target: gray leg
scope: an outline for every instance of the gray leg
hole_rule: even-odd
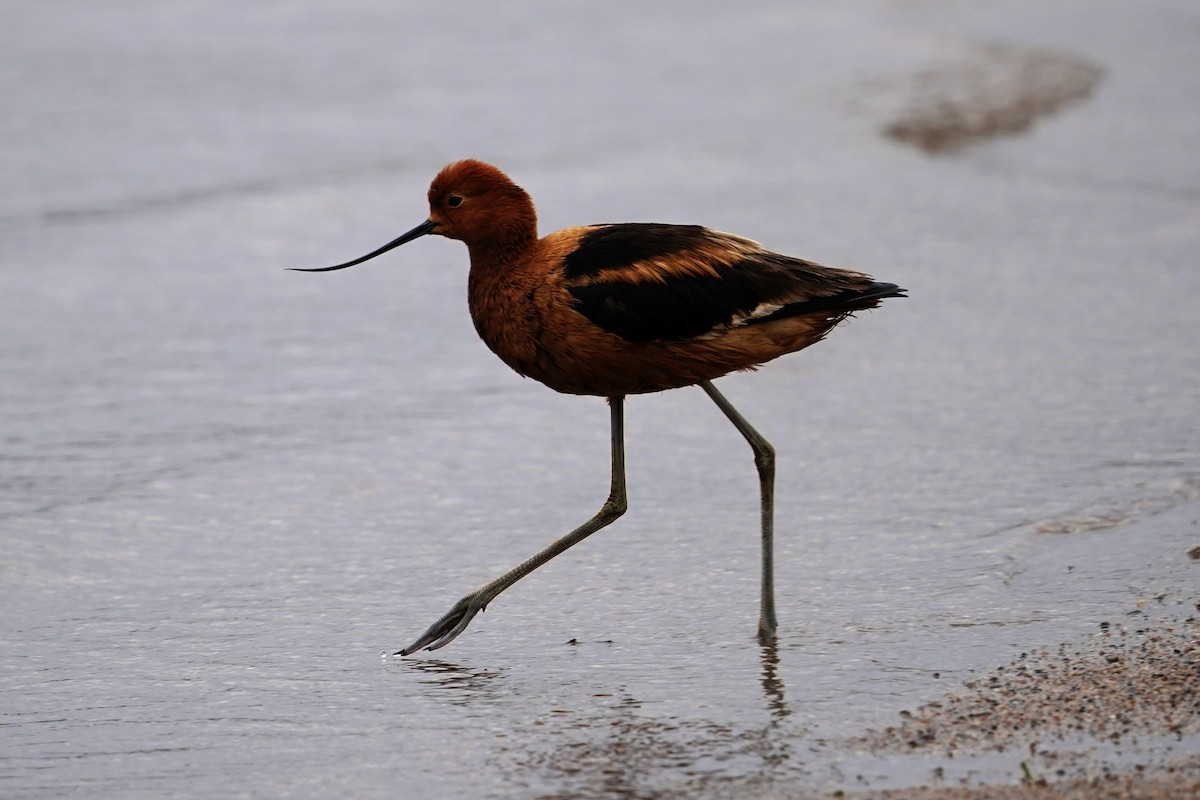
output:
[[[406,656],[423,649],[434,650],[445,646],[462,633],[476,614],[484,610],[493,599],[520,579],[595,532],[610,524],[626,512],[627,500],[625,476],[623,422],[623,397],[610,398],[612,473],[609,497],[600,510],[585,523],[513,569],[465,596],[445,615],[431,626],[418,640],[394,655]]]
[[[760,483],[762,543],[762,575],[761,606],[758,630],[758,640],[763,643],[773,640],[777,626],[774,602],[773,575],[773,488],[775,469],[775,451],[768,441],[756,431],[709,381],[702,381],[700,385],[744,437],[753,450]]]

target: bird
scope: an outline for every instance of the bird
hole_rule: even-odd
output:
[[[444,647],[457,638],[488,604],[517,581],[623,515],[628,507],[625,467],[624,406],[627,396],[700,386],[750,445],[760,482],[761,588],[757,638],[764,646],[775,641],[777,626],[773,572],[775,449],[711,383],[733,371],[752,370],[776,358],[814,345],[854,312],[875,308],[886,298],[907,297],[906,290],[857,271],[826,266],[768,250],[750,239],[697,225],[636,222],[573,226],[539,238],[536,209],[530,195],[496,166],[471,158],[448,163],[434,178],[428,190],[429,215],[424,222],[367,255],[334,266],[290,269],[305,272],[327,272],[355,266],[421,237],[436,235],[464,242],[469,252],[468,307],[475,329],[485,344],[510,368],[561,393],[607,398],[610,418],[611,476],[608,498],[590,519],[504,574],[467,594],[396,657]]]

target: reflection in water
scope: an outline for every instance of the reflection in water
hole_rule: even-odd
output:
[[[789,759],[791,754],[786,731],[781,729],[781,723],[792,713],[786,703],[784,682],[778,674],[779,659],[777,642],[773,640],[761,645],[761,682],[770,717],[770,723],[762,730],[759,754],[767,768],[765,777],[772,777]]]
[[[767,720],[764,725],[739,728],[705,719],[649,716],[641,701],[622,688],[613,693],[593,695],[598,705],[558,710],[552,716],[534,720],[521,745],[500,755],[503,766],[520,796],[554,800],[597,798],[654,798],[693,797],[723,790],[739,792],[794,782],[803,765],[793,758],[792,748],[798,733],[782,723],[792,714],[785,701],[785,687],[778,673],[779,657],[776,644],[762,645],[760,678]]]
[[[785,695],[785,688],[782,680],[778,675],[779,660],[777,642],[773,640],[761,645],[761,659],[762,663],[761,680],[764,693],[772,719],[772,726],[776,725],[791,713],[786,704]]]
[[[504,673],[499,670],[472,670],[451,662],[436,660],[415,660],[401,662],[416,672],[423,673],[427,676],[422,678],[421,683],[432,686],[449,693],[448,699],[451,704],[467,706],[480,699],[492,699],[499,695],[500,685],[497,681]]]

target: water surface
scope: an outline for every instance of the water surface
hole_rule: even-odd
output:
[[[1082,637],[1160,592],[1196,590],[1183,550],[1195,540],[1200,340],[1195,314],[1200,219],[1195,14],[1189,3],[970,4],[698,5],[683,20],[669,4],[441,8],[376,2],[152,5],[126,1],[23,7],[0,34],[5,108],[0,250],[0,528],[1,532],[0,793],[7,797],[321,796],[376,797],[700,797],[764,787],[852,788],[857,755],[837,744],[1027,649]],[[425,239],[365,266],[328,276],[283,272],[353,258],[423,220],[426,182],[443,163],[469,155],[498,162],[534,194],[545,229],[596,221],[696,222],[742,233],[784,252],[866,270],[912,294],[849,323],[816,348],[720,385],[778,449],[778,647],[757,647],[757,482],[746,445],[697,389],[633,399],[627,411],[631,513],[505,594],[451,648],[401,661],[378,655],[407,644],[467,590],[505,570],[593,513],[607,492],[608,419],[602,400],[559,396],[510,373],[476,339],[465,309],[466,254],[458,243]],[[1103,70],[1091,96],[1018,134],[932,157],[882,135],[923,71],[990,46],[1061,52]]]

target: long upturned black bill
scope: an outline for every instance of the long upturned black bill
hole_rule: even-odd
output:
[[[433,220],[428,220],[407,232],[396,239],[368,254],[353,260],[337,265],[320,268],[287,268],[294,271],[321,272],[339,270],[360,264],[408,242],[432,232],[437,225]]]

